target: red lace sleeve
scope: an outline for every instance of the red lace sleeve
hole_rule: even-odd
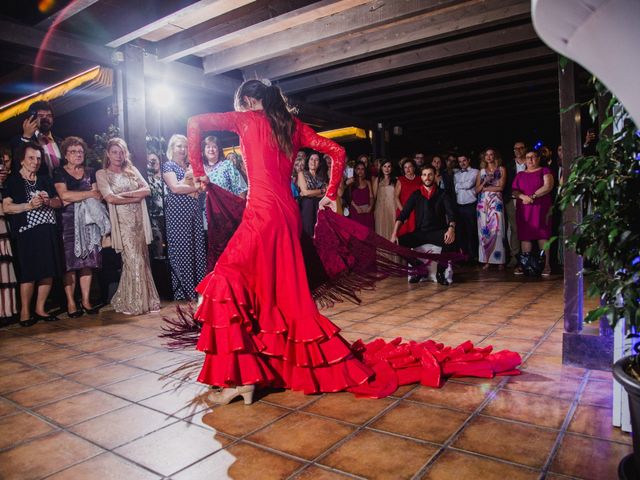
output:
[[[193,171],[194,177],[199,177],[205,175],[203,166],[201,146],[202,136],[202,132],[222,130],[239,133],[242,113],[238,112],[228,112],[226,113],[213,113],[203,114],[192,117],[188,120],[187,133],[189,158]]]
[[[335,200],[337,196],[337,190],[341,180],[345,164],[345,151],[343,147],[331,140],[320,136],[310,127],[302,122],[299,122],[300,132],[301,146],[310,148],[329,155],[332,159],[332,165],[330,175],[330,182],[325,195],[331,200]]]

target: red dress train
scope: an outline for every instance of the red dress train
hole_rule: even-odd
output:
[[[338,334],[340,329],[319,312],[310,290],[300,240],[302,228],[299,210],[290,192],[290,176],[292,161],[276,145],[268,119],[262,110],[201,115],[190,119],[188,127],[189,152],[195,176],[203,176],[200,142],[202,132],[222,130],[233,131],[239,135],[248,178],[249,191],[241,222],[212,270],[195,289],[204,297],[194,316],[202,325],[196,348],[206,353],[204,363],[198,378],[199,382],[223,387],[252,384],[287,388],[310,393],[350,390],[357,394],[373,397],[386,396],[407,379],[414,380],[426,357],[434,375],[434,361],[442,374],[446,363],[459,365],[447,374],[468,370],[460,361],[484,361],[481,376],[492,376],[495,371],[511,371],[521,362],[518,354],[509,351],[506,357],[490,359],[490,351],[461,346],[454,350],[440,345],[376,341],[368,345],[358,344],[351,345]],[[344,166],[345,150],[335,143],[318,135],[297,118],[292,151],[307,147],[332,156],[331,181],[326,195],[334,200]],[[332,216],[320,216],[325,222],[332,222]]]

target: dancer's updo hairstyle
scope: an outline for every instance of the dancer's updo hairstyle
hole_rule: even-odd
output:
[[[237,111],[245,110],[249,108],[244,99],[245,97],[249,97],[262,101],[264,111],[267,116],[273,131],[274,137],[280,149],[289,157],[293,157],[293,142],[292,140],[296,125],[292,114],[294,111],[287,103],[286,99],[278,87],[270,84],[268,80],[263,81],[257,80],[247,80],[236,90],[234,106]]]

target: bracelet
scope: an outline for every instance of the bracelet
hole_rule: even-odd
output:
[[[537,197],[538,196],[534,193],[535,194],[532,194],[531,198],[535,200]]]

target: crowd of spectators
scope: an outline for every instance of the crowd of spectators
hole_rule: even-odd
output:
[[[204,194],[194,181],[187,153],[187,139],[178,133],[170,138],[166,152],[148,152],[146,179],[132,163],[126,143],[120,138],[109,139],[102,162],[95,169],[87,164],[88,145],[80,138],[72,136],[63,140],[53,135],[54,115],[48,102],[36,102],[31,106],[22,131],[1,154],[2,208],[0,212],[0,319],[16,319],[24,326],[58,319],[49,313],[51,305],[72,318],[97,313],[106,301],[111,303],[116,311],[134,315],[157,310],[161,306],[150,268],[150,258],[168,259],[173,299],[194,299],[196,286],[206,273],[207,225]],[[530,273],[537,262],[543,276],[550,273],[549,255],[544,255],[545,244],[556,226],[550,215],[553,195],[561,173],[562,149],[558,146],[556,159],[549,148],[527,149],[523,142],[516,141],[513,158],[504,162],[496,148],[486,148],[477,159],[462,151],[443,154],[416,153],[398,161],[361,154],[345,168],[338,190],[337,211],[388,239],[413,248],[429,242],[444,251],[457,250],[464,252],[470,264],[480,263],[483,269],[512,267],[515,274]],[[312,237],[320,201],[328,187],[331,158],[312,151],[299,151],[293,165],[291,190],[300,207],[304,232]],[[247,197],[247,178],[241,157],[233,151],[225,157],[217,137],[207,136],[201,144],[205,171],[209,181],[240,197]],[[119,280],[117,288],[110,289],[114,277]]]

